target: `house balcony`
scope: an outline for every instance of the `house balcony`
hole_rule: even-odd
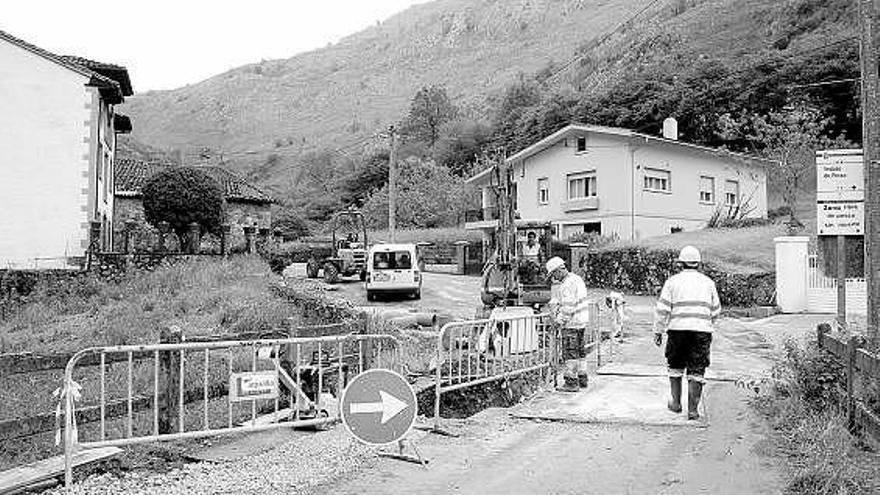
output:
[[[595,210],[599,210],[599,198],[595,196],[590,197],[566,201],[562,203],[563,212],[573,212]]]
[[[465,215],[465,228],[469,230],[473,230],[494,229],[499,218],[499,209],[495,206],[490,206],[479,209],[466,210]]]

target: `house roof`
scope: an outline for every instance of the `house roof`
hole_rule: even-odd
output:
[[[77,56],[67,55],[59,57],[64,60],[86,68],[117,81],[120,85],[124,96],[130,96],[134,94],[127,69],[123,66],[114,64],[96,61]]]
[[[573,123],[563,128],[507,158],[506,163],[512,164],[536,154],[554,145],[561,139],[575,133],[590,132],[627,138],[643,139],[647,142],[654,142],[687,148],[697,152],[706,153],[719,158],[732,158],[762,165],[773,161],[744,154],[729,151],[646,134],[636,132],[628,129],[587,124]],[[466,184],[479,181],[491,173],[491,168],[482,171],[466,180]]]
[[[115,196],[120,197],[129,197],[134,198],[141,197],[143,187],[152,176],[174,165],[128,159],[117,159],[115,163]],[[224,192],[226,200],[232,202],[245,202],[263,204],[267,204],[275,202],[273,198],[258,188],[249,183],[242,178],[218,166],[200,166],[199,169],[204,171],[218,183]]]
[[[125,96],[131,96],[133,91],[126,67],[93,61],[79,57],[69,56],[60,56],[25,41],[10,34],[0,30],[0,40],[4,40],[89,78],[89,85],[100,88],[102,94],[109,102],[114,104],[121,103]]]

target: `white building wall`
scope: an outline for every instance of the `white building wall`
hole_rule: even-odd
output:
[[[601,222],[602,235],[616,235],[624,239],[670,234],[674,228],[689,231],[703,228],[715,209],[723,205],[725,180],[737,180],[741,196],[749,198],[754,209],[748,217],[764,217],[767,211],[766,172],[762,167],[727,157],[713,157],[704,151],[694,150],[681,145],[598,133],[572,133],[565,139],[513,165],[514,178],[517,182],[518,210],[523,219],[550,220],[559,225],[559,234],[562,239],[583,231],[584,223]],[[588,208],[575,211],[568,210],[568,174],[596,171],[597,198]],[[669,170],[671,186],[669,193],[646,191],[644,187],[645,169]],[[715,182],[713,204],[700,203],[700,176],[712,177]],[[544,178],[548,180],[550,202],[545,205],[539,203],[538,182]],[[576,152],[576,138],[585,134],[587,147],[585,152]]]
[[[730,180],[739,183],[739,194],[744,199],[748,199],[753,210],[747,217],[766,217],[767,210],[766,172],[762,167],[724,157],[714,158],[705,152],[670,143],[657,142],[641,143],[636,142],[633,152],[636,169],[636,178],[634,186],[635,206],[634,212],[635,238],[670,234],[674,227],[687,231],[702,228],[717,208],[727,211],[724,205],[725,181]],[[670,172],[670,193],[650,191],[644,189],[644,178],[647,169],[665,170]],[[712,203],[700,202],[700,180],[702,176],[714,178],[714,199]]]
[[[0,194],[4,208],[0,221],[0,268],[40,268],[66,266],[66,256],[82,256],[88,239],[89,204],[90,125],[92,110],[92,96],[84,85],[88,82],[86,77],[12,44],[0,40],[0,161]]]

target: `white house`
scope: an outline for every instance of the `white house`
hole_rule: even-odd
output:
[[[635,239],[703,228],[717,209],[725,216],[740,207],[750,217],[763,217],[767,215],[766,161],[748,156],[678,141],[674,121],[664,137],[651,136],[624,129],[582,124],[569,125],[506,159],[515,182],[515,205],[519,218],[525,220],[552,221],[558,238],[565,239],[584,232],[618,236],[623,239]],[[481,192],[482,210],[469,213],[466,228],[485,231],[487,242],[497,222],[496,199],[491,187],[493,174],[488,169],[468,179],[468,183]]]
[[[91,225],[100,226],[99,247],[109,248],[112,244],[113,190],[113,170],[117,133],[131,131],[130,119],[115,112],[115,106],[133,93],[127,70],[123,67],[70,56],[59,56],[0,31],[0,160],[0,202],[3,212],[0,222],[0,268],[65,268],[75,266],[81,261],[89,246]]]

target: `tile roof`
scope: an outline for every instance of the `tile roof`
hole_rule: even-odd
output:
[[[128,159],[117,159],[115,163],[115,195],[121,197],[141,197],[144,184],[155,174],[174,165]],[[224,191],[226,200],[233,202],[269,203],[276,202],[273,198],[240,177],[218,166],[202,166],[197,168],[204,171],[216,181]]]
[[[79,57],[65,56],[60,56],[27,42],[4,31],[0,30],[0,40],[4,40],[90,78],[90,84],[111,91],[112,103],[121,103],[124,96],[129,96],[133,94],[126,67],[97,62]],[[113,74],[111,77],[102,72]]]
[[[117,81],[121,86],[124,96],[130,96],[134,94],[130,79],[127,70],[124,66],[108,63],[96,61],[82,57],[69,55],[64,55],[59,57],[61,59],[93,71]]]

